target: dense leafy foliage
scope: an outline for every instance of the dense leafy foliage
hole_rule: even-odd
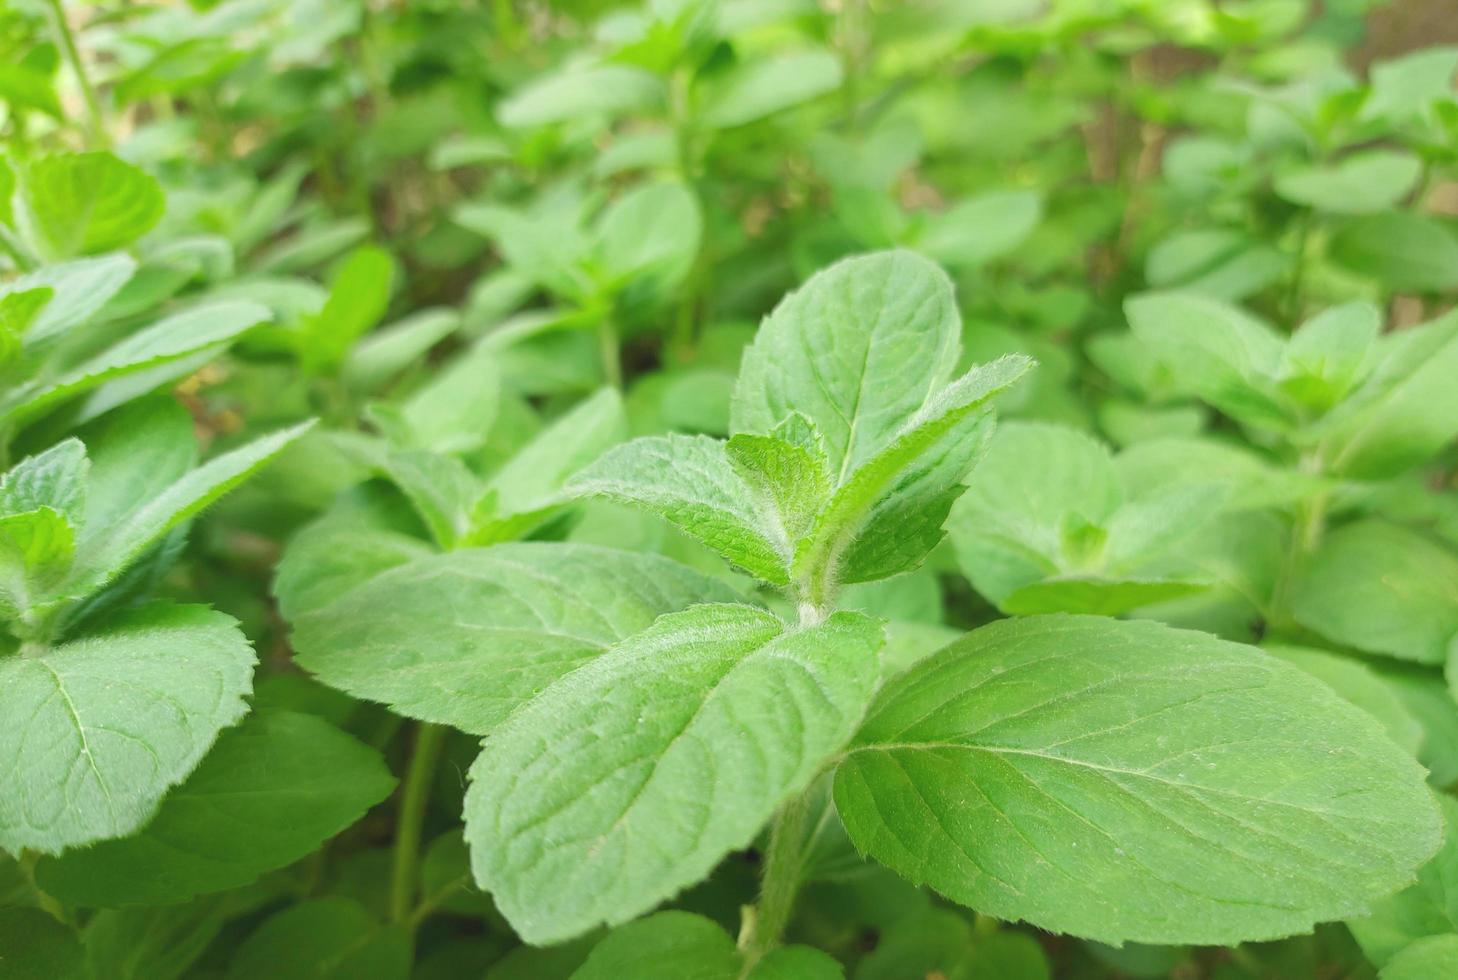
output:
[[[1155,976],[1448,978],[1458,974],[1458,50],[1442,0],[1166,0],[945,2],[193,0],[177,3],[13,1],[0,19],[0,978],[879,980]]]

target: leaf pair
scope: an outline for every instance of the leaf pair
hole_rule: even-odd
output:
[[[838,584],[880,579],[916,566],[942,537],[941,525],[990,429],[987,401],[1017,381],[1032,363],[1013,355],[945,383],[956,362],[960,327],[949,280],[933,264],[910,253],[890,252],[847,260],[817,275],[775,308],[747,352],[734,395],[731,439],[726,441],[678,436],[640,438],[608,453],[569,482],[568,492],[600,496],[655,512],[720,553],[725,559],[813,607],[827,607]]]

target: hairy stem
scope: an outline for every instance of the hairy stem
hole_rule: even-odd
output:
[[[809,793],[804,793],[782,804],[772,823],[764,864],[760,893],[747,933],[740,941],[748,962],[752,963],[779,945],[790,918],[801,882],[805,858],[805,833],[810,807]]]
[[[435,768],[443,746],[446,729],[437,725],[423,723],[417,726],[415,742],[400,801],[394,847],[390,909],[392,921],[403,923],[410,920],[415,894],[415,880],[418,863],[420,840]]]

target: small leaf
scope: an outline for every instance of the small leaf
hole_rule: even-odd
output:
[[[258,439],[215,458],[188,473],[154,497],[144,501],[121,520],[99,531],[98,537],[89,537],[78,554],[77,572],[69,586],[73,595],[83,595],[94,591],[111,580],[169,531],[196,514],[245,480],[311,427],[313,423],[306,423]]]
[[[655,513],[707,545],[731,563],[774,585],[787,584],[790,541],[776,522],[776,513],[763,511],[753,491],[736,470],[723,442],[708,437],[675,435],[642,437],[608,451],[567,483],[567,493],[597,496]]]
[[[263,976],[279,980],[407,980],[411,973],[412,941],[409,933],[402,925],[384,926],[356,901],[334,895],[289,906],[269,917],[235,948],[226,980],[254,980]]]
[[[73,526],[81,525],[85,519],[89,463],[84,445],[77,439],[70,438],[39,454],[28,457],[13,467],[0,478],[0,514],[19,513],[42,507],[50,508],[64,515]]]
[[[1331,259],[1353,271],[1378,280],[1382,285],[1395,292],[1440,292],[1458,287],[1458,237],[1445,225],[1432,217],[1407,211],[1386,211],[1353,218],[1338,226],[1327,247]]]
[[[16,855],[24,848],[54,855],[66,848],[135,832],[149,820],[166,791],[191,773],[221,730],[243,716],[254,660],[252,650],[232,619],[201,607],[158,604],[129,613],[103,633],[67,642],[37,655],[0,658],[0,743],[11,748],[0,774],[0,846]]]
[[[1307,166],[1278,176],[1273,184],[1277,194],[1288,201],[1332,213],[1365,213],[1381,211],[1399,204],[1417,184],[1422,168],[1421,162],[1410,154],[1386,150],[1372,150],[1351,154],[1332,166]]]
[[[345,258],[332,279],[328,298],[320,311],[304,320],[299,326],[300,355],[307,369],[318,371],[330,369],[342,361],[354,343],[381,319],[388,305],[394,266],[390,254],[375,246],[362,246]]]
[[[1298,670],[1251,648],[1153,623],[1061,616],[998,622],[979,629],[888,684],[835,776],[835,802],[856,847],[901,873],[987,915],[1108,942],[1228,944],[1306,932],[1318,921],[1359,915],[1406,882],[1439,845],[1441,817],[1415,763],[1389,740],[1377,722]]]
[[[139,834],[40,862],[35,871],[43,889],[67,904],[91,907],[168,904],[248,884],[265,872],[297,861],[387,797],[396,783],[378,753],[316,717],[288,712],[252,714],[240,727],[224,732],[191,776],[166,796],[155,816]]]
[[[851,471],[883,448],[949,377],[955,366],[961,330],[950,281],[934,263],[900,250],[847,259],[821,272],[783,300],[762,324],[753,344],[746,350],[733,401],[732,432],[768,433],[794,411],[803,414],[822,434],[834,484],[839,484]]]
[[[1032,232],[1042,218],[1042,200],[1037,192],[1025,190],[986,192],[959,202],[946,211],[930,217],[916,242],[917,248],[938,262],[954,268],[970,268],[980,266],[1013,250]]]
[[[464,811],[475,876],[525,941],[538,944],[562,941],[604,923],[623,923],[703,877],[731,850],[748,845],[782,800],[806,787],[828,757],[850,737],[879,677],[880,628],[870,618],[850,613],[837,613],[820,626],[789,631],[771,614],[743,605],[705,605],[670,614],[548,687],[496,729],[473,767]]]
[[[137,270],[137,262],[129,256],[118,253],[104,256],[49,265],[25,274],[0,285],[0,297],[47,288],[53,295],[24,334],[26,346],[38,346],[53,340],[91,319],[130,280]]]
[[[1329,309],[1301,326],[1287,344],[1279,373],[1281,386],[1290,395],[1320,411],[1325,411],[1334,405],[1361,381],[1370,365],[1372,349],[1381,329],[1380,312],[1369,303],[1353,302]]]
[[[1443,934],[1422,939],[1405,948],[1389,960],[1379,973],[1379,980],[1433,980],[1437,978],[1454,976],[1458,971],[1458,934]]]
[[[500,105],[497,116],[503,125],[514,127],[536,126],[594,115],[614,115],[653,107],[665,101],[663,82],[649,72],[625,65],[607,64],[585,68],[574,68],[533,80]]]
[[[49,506],[0,517],[0,616],[22,620],[21,633],[25,632],[24,621],[31,607],[44,602],[69,571],[75,554],[74,532],[64,515]]]
[[[19,217],[40,254],[52,261],[103,252],[130,244],[153,227],[161,219],[165,206],[162,192],[154,177],[106,152],[58,154],[41,158],[27,165],[21,174]]]
[[[793,107],[837,88],[842,78],[840,63],[829,51],[811,49],[783,53],[741,64],[730,70],[726,77],[713,80],[699,119],[709,127],[723,129],[747,124]]]
[[[844,583],[872,581],[905,571],[919,564],[944,536],[942,526],[953,503],[964,490],[962,480],[981,454],[992,426],[985,407],[991,398],[1012,386],[1034,365],[1030,358],[1012,354],[990,364],[976,367],[934,395],[877,452],[849,475],[818,519],[809,538],[796,550],[794,566],[797,578],[804,582],[830,570]],[[812,586],[810,600],[818,603],[820,587]]]
[[[1447,826],[1442,848],[1434,858],[1420,870],[1414,884],[1376,904],[1369,916],[1348,921],[1347,925],[1368,959],[1380,968],[1409,945],[1428,936],[1458,933],[1458,805],[1450,795],[1438,795]]]
[[[719,925],[702,916],[669,909],[615,929],[596,945],[583,964],[571,976],[571,980],[618,980],[628,976],[640,980],[733,980],[741,974],[742,965],[735,944]]]
[[[0,398],[0,421],[24,425],[66,400],[111,380],[173,363],[224,345],[270,316],[266,308],[254,303],[224,302],[197,307],[168,317],[126,338],[94,357],[52,379],[39,379],[18,387]]]
[[[648,626],[658,616],[701,601],[733,601],[735,594],[730,588],[665,558],[582,545],[538,542],[500,545],[429,557],[388,570],[295,622],[293,641],[299,663],[330,685],[359,697],[386,703],[400,714],[487,734],[514,709],[552,681],[596,657],[614,643]]]

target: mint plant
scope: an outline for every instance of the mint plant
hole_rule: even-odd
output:
[[[23,0],[0,6],[0,977],[88,980],[315,978],[994,978],[1458,976],[1453,797],[1458,778],[1457,320],[1458,58],[1440,0],[917,3],[572,0],[470,4],[247,0],[152,4]]]

